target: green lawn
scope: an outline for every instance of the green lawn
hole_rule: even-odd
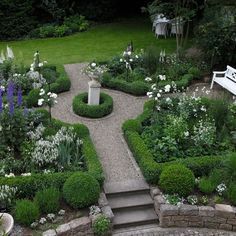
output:
[[[29,65],[32,61],[34,52],[38,50],[40,51],[41,59],[46,60],[51,64],[57,64],[55,65],[96,60],[105,60],[123,51],[127,44],[131,40],[133,41],[135,49],[139,49],[144,48],[151,44],[155,45],[161,49],[165,49],[167,53],[175,50],[175,39],[156,39],[153,32],[151,30],[151,24],[147,19],[135,19],[123,20],[119,22],[106,24],[102,24],[91,27],[88,31],[61,38],[53,38],[30,40],[0,42],[0,50],[5,49],[6,45],[12,47],[18,61],[23,61]]]

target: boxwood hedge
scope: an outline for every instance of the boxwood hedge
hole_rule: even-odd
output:
[[[141,96],[146,95],[146,94],[149,90],[149,86],[150,87],[147,83],[143,81],[139,81],[127,82],[127,81],[115,78],[111,78],[113,77],[108,73],[106,73],[103,75],[102,82],[102,86],[121,91],[132,94],[137,96]]]
[[[73,111],[78,115],[91,118],[100,118],[105,116],[111,113],[113,109],[113,101],[112,97],[107,94],[103,93],[100,94],[100,104],[98,105],[89,105],[87,104],[88,98],[88,92],[77,95],[73,100]]]

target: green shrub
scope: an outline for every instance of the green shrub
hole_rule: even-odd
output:
[[[84,93],[77,95],[73,100],[73,111],[78,115],[91,118],[98,118],[103,117],[111,113],[113,109],[113,101],[112,97],[104,93],[101,93],[100,96],[100,104],[98,105],[89,105],[87,104],[88,98],[88,93]]]
[[[20,223],[21,224],[28,226],[39,218],[39,209],[37,205],[37,204],[28,200],[19,200],[16,202],[15,213],[15,217],[16,221]]]
[[[201,73],[200,69],[199,69],[196,67],[191,67],[190,69],[189,67],[188,74],[192,74],[194,79],[200,79],[201,75]]]
[[[26,99],[27,107],[30,107],[28,108],[35,106],[37,106],[38,102],[39,97],[40,99],[39,93],[39,89],[32,89],[29,93]]]
[[[60,207],[59,200],[60,202],[60,194],[59,190],[53,187],[45,189],[37,192],[34,199],[37,204],[39,207],[41,213],[45,213],[46,214],[50,213],[54,213],[58,211]]]
[[[161,165],[155,162],[153,157],[146,145],[138,133],[136,132],[127,131],[126,133],[125,131],[125,137],[127,141],[128,145],[140,167],[146,180],[150,183],[154,184],[158,184],[159,176],[161,172]]]
[[[63,195],[67,203],[75,209],[89,206],[97,202],[98,198],[99,198],[100,188],[98,181],[93,177],[86,173],[81,173],[83,172],[79,173],[76,173],[69,177],[66,181],[63,187]]]
[[[215,190],[215,186],[211,181],[209,178],[204,177],[200,179],[199,186],[200,191],[206,194],[210,194]]]
[[[91,137],[87,137],[83,139],[82,153],[83,153],[85,158],[86,166],[90,175],[94,177],[100,184],[102,186],[104,180],[103,169],[98,156],[96,152],[96,150],[90,138]]]
[[[138,133],[140,134],[142,130],[142,128],[141,123],[137,120],[130,120],[132,119],[125,121],[125,123],[123,123],[122,128],[123,132],[129,131],[133,131]]]
[[[209,175],[212,170],[221,166],[222,165],[222,161],[226,158],[223,156],[204,156],[200,157],[191,157],[184,159],[179,159],[175,161],[184,165],[193,171],[194,175],[197,177],[205,176]]]
[[[102,81],[102,86],[121,91],[132,94],[137,96],[141,96],[146,95],[146,94],[149,90],[149,86],[146,82],[142,81],[138,81],[128,82],[124,80],[115,78],[112,78],[111,74],[107,73],[106,72],[103,76]]]
[[[143,67],[148,71],[149,75],[151,75],[155,73],[158,67],[159,63],[159,54],[158,49],[154,46],[149,46],[145,51],[143,55]]]
[[[39,28],[39,35],[37,37],[45,38],[48,37],[53,37],[55,33],[55,27],[52,25],[46,25]]]
[[[190,194],[193,190],[195,182],[195,178],[193,173],[191,170],[184,166],[179,164],[175,164],[165,167],[160,176],[159,184],[165,193],[170,194],[178,194],[181,196],[186,196]]]
[[[111,228],[111,223],[109,219],[105,216],[103,215],[101,215],[97,217],[94,222],[92,226],[93,231],[95,235],[99,236],[103,236],[107,235]]]
[[[54,28],[54,36],[57,37],[61,37],[71,34],[71,29],[67,26],[63,24],[64,25],[56,26]]]
[[[229,186],[227,192],[227,196],[230,202],[234,205],[236,205],[236,182],[232,182]]]

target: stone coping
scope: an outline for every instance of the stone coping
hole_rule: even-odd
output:
[[[236,231],[236,208],[232,206],[224,204],[217,204],[213,207],[209,206],[200,206],[184,204],[177,206],[166,203],[160,190],[156,187],[152,187],[150,192],[154,202],[155,211],[159,217],[160,227],[198,227],[218,229],[232,231]]]
[[[77,236],[75,235],[84,236],[92,236],[94,235],[92,231],[92,223],[90,218],[88,217],[82,217],[73,220],[67,223],[60,225],[55,229],[50,229],[42,233],[44,234],[41,235],[46,236],[69,236],[73,236],[71,235]]]

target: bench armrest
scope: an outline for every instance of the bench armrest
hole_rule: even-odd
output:
[[[213,71],[213,73],[214,75],[219,74],[225,74],[227,72],[225,71]]]

